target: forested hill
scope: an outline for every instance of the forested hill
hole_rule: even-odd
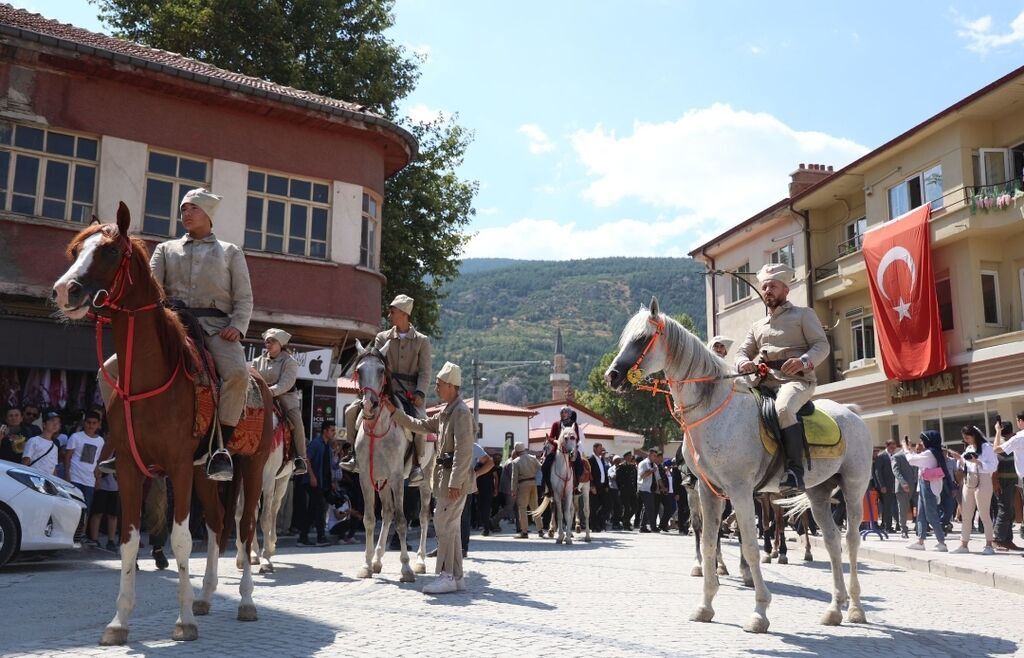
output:
[[[557,327],[561,327],[568,370],[573,388],[585,389],[587,376],[603,354],[615,348],[622,327],[633,313],[656,296],[662,309],[673,316],[688,314],[704,336],[706,318],[703,267],[689,258],[606,258],[568,261],[526,261],[506,259],[467,259],[461,264],[459,277],[447,286],[441,305],[442,338],[434,340],[434,371],[448,359],[464,367],[464,392],[471,397],[471,361],[552,360]],[[520,405],[550,399],[549,366],[516,367],[481,366],[482,397]]]

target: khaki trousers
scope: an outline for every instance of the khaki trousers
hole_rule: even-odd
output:
[[[449,573],[457,579],[463,578],[461,528],[461,522],[462,512],[466,502],[467,496],[465,488],[458,498],[454,501],[449,498],[446,490],[438,492],[434,520],[435,530],[438,542],[435,573]]]
[[[301,406],[286,410],[285,413],[287,420],[292,427],[292,436],[295,449],[295,456],[305,458],[307,455],[307,443],[302,420]]]
[[[993,523],[990,511],[993,490],[992,473],[981,474],[967,472],[965,476],[962,489],[961,518],[962,525],[961,536],[961,541],[964,545],[969,542],[974,523],[974,515],[976,508],[981,517],[986,543],[990,544],[993,540]]]
[[[221,380],[220,396],[218,409],[219,423],[234,427],[238,423],[244,407],[248,382],[248,368],[241,343],[228,341],[217,335],[206,335],[205,343],[212,356]],[[97,378],[104,404],[108,404],[113,390],[106,379],[101,373]],[[103,367],[115,381],[118,375],[117,355],[113,355],[104,363]]]
[[[534,480],[519,482],[516,493],[516,500],[517,510],[521,533],[529,533],[527,509],[536,510],[538,506],[537,486]]]
[[[797,424],[797,411],[810,400],[815,389],[815,384],[810,384],[800,381],[789,381],[777,385],[770,383],[765,384],[776,391],[776,408],[779,418],[780,428],[784,429]]]

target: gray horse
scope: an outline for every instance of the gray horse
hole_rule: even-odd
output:
[[[732,376],[725,363],[674,319],[660,313],[656,298],[649,309],[642,308],[624,327],[617,356],[605,373],[605,383],[614,390],[624,389],[630,372],[636,368],[643,377],[663,372],[688,437],[687,464],[699,477],[700,505],[705,526],[703,536],[704,603],[690,616],[691,621],[708,622],[714,617],[713,600],[720,586],[715,570],[715,547],[725,496],[732,500],[741,532],[742,553],[752,572],[755,592],[755,611],[744,629],[749,632],[766,632],[770,624],[766,612],[771,599],[760,569],[754,519],[753,496],[757,483],[764,482],[761,490],[777,490],[781,473],[759,439],[759,408],[748,386]],[[832,597],[820,623],[835,626],[842,622],[842,609],[849,603],[848,622],[864,623],[857,569],[862,500],[870,478],[871,437],[865,423],[849,408],[829,400],[815,400],[815,405],[836,420],[846,443],[845,452],[839,459],[816,458],[807,474],[805,494],[828,548],[833,578]],[[850,568],[849,591],[843,581],[841,537],[830,513],[830,493],[838,483],[848,504],[847,542]]]

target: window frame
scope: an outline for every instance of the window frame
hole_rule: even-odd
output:
[[[7,175],[0,183],[0,210],[16,215],[66,224],[87,225],[96,211],[100,166],[101,142],[100,136],[72,130],[12,121],[2,121],[9,129],[6,135],[6,143],[0,143],[0,150],[7,154]],[[14,209],[15,197],[25,198],[29,195],[14,190],[18,171],[17,163],[22,157],[36,160],[35,180],[32,193],[33,205],[31,214]],[[63,198],[47,196],[47,178],[51,162],[68,166]],[[87,202],[75,200],[75,189],[80,167],[92,169],[91,199]],[[39,149],[16,145],[16,131],[20,128],[43,132],[42,145]],[[72,155],[50,152],[47,147],[52,134],[73,138]],[[58,202],[64,204],[63,217],[57,218],[43,214],[46,202]],[[81,138],[95,143],[95,159],[78,155]],[[75,207],[85,207],[81,219],[74,219]]]
[[[876,333],[874,319],[873,315],[864,315],[850,321],[852,354],[855,358],[851,359],[851,363],[868,359],[875,359],[877,356],[875,345]],[[870,323],[871,329],[871,339],[870,344],[866,339],[865,327]]]
[[[383,206],[383,197],[372,190],[364,187],[361,197],[359,255],[358,260],[359,266],[379,272],[379,262]],[[368,240],[372,241],[372,245],[366,244]],[[368,228],[373,227],[372,235]],[[377,213],[370,212],[375,209]]]
[[[981,268],[979,272],[981,287],[982,315],[985,326],[990,327],[1002,327],[1001,297],[999,287],[999,273],[995,270]],[[984,277],[991,276],[993,280],[994,305],[995,317],[994,323],[989,321],[987,304],[985,296]]]
[[[788,242],[788,243],[767,254],[766,262],[770,264],[783,263],[795,269],[795,250],[793,242]],[[788,254],[788,261],[779,260],[783,254]]]
[[[753,292],[750,286],[738,273],[749,272],[750,268],[749,260],[732,270],[731,269],[729,297],[726,305],[735,304],[746,300],[751,297]]]
[[[866,232],[867,224],[866,215],[854,220],[846,223],[844,229],[844,240],[839,248],[840,256],[855,253],[862,250],[864,233]]]
[[[160,238],[164,240],[179,238],[185,234],[180,211],[181,200],[189,190],[199,188],[211,189],[213,159],[157,148],[149,148],[147,152],[145,178],[142,205],[141,234]],[[171,197],[172,205],[170,210],[169,229],[175,229],[168,233],[163,233],[147,230],[146,221],[151,216],[159,220],[165,219],[148,213],[149,193],[150,179],[160,182],[172,184]],[[180,175],[182,159],[203,163],[206,168],[205,181],[200,182],[190,178],[184,178]],[[175,158],[176,176],[150,171],[151,159],[154,154],[167,157]]]
[[[907,177],[897,184],[887,188],[887,206],[890,220],[903,215],[927,203],[932,205],[932,211],[944,208],[944,189],[941,163],[937,163],[921,170]],[[893,192],[907,185],[906,203],[908,207],[900,213],[894,212]],[[926,179],[930,173],[937,170],[940,183],[940,194],[934,198],[929,198],[928,192],[929,187]],[[911,194],[909,185],[916,180],[921,202],[915,205]]]
[[[259,168],[250,167],[247,172],[245,192],[246,196],[246,206],[243,229],[243,250],[277,256],[308,259],[319,262],[328,262],[331,258],[332,200],[332,181]],[[260,202],[259,247],[252,245],[249,237],[258,231],[250,227],[250,206],[254,198]],[[281,233],[268,233],[268,223],[272,203],[283,205]],[[302,235],[292,233],[296,207],[305,209]],[[316,211],[323,211],[324,231],[322,239],[313,235]],[[268,191],[271,177],[284,180],[286,194]],[[294,195],[293,190],[296,184],[309,186],[309,199]],[[299,239],[304,245],[302,254],[292,252],[291,245]],[[262,190],[252,189],[253,175],[262,177]],[[268,239],[280,239],[281,249],[268,248]],[[324,187],[325,202],[316,200],[318,185]],[[315,254],[314,245],[322,245],[323,255]]]
[[[953,301],[953,290],[951,282],[951,278],[948,274],[935,280],[936,300],[939,312],[940,326],[941,331],[945,332],[954,330],[956,326],[955,313],[954,314],[955,305]],[[949,303],[948,301],[950,325],[949,327],[942,326],[943,306],[939,292],[939,287],[944,284],[948,288],[949,294]]]

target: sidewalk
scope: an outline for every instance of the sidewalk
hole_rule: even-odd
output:
[[[971,554],[942,553],[934,551],[935,542],[932,537],[925,541],[926,551],[913,551],[905,548],[915,538],[903,539],[898,532],[883,540],[873,533],[863,540],[858,555],[859,559],[887,563],[907,570],[923,572],[1019,594],[1024,594],[1024,557],[1021,552],[996,551],[995,555],[985,556],[980,553],[985,544],[983,534],[973,534],[969,546]],[[827,559],[827,551],[820,535],[811,537],[815,560]],[[950,551],[959,546],[959,524],[955,524],[954,531],[945,540]],[[1018,546],[1024,544],[1015,532],[1013,537]],[[846,552],[845,539],[843,544],[844,556]]]

